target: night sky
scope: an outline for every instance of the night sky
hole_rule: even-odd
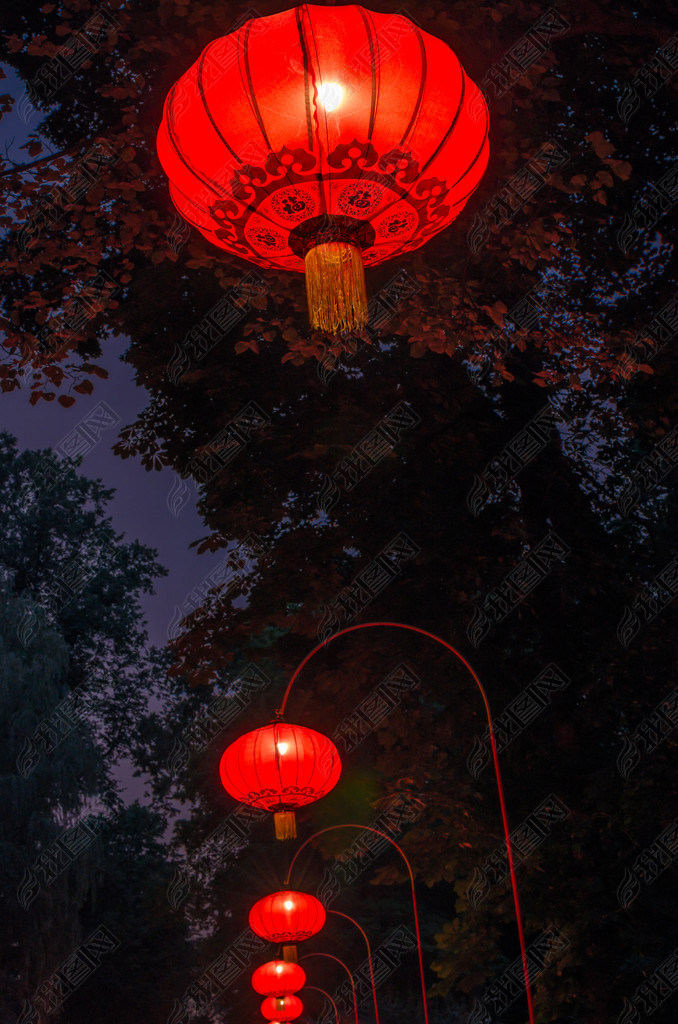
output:
[[[106,486],[116,489],[109,507],[115,529],[125,536],[157,549],[159,561],[169,570],[169,576],[158,579],[156,595],[141,595],[148,624],[149,643],[161,647],[167,642],[177,607],[181,608],[190,592],[219,560],[218,554],[203,553],[199,557],[189,543],[205,535],[204,526],[195,510],[195,487],[188,482],[181,486],[175,473],[168,469],[149,472],[135,459],[124,460],[112,453],[111,448],[117,438],[117,428],[100,431],[98,444],[92,434],[79,471],[92,478],[100,478]],[[100,362],[109,372],[109,379],[98,381],[93,396],[79,396],[76,405],[67,409],[52,403],[41,403],[34,407],[29,406],[26,392],[18,389],[1,397],[0,418],[3,427],[15,435],[21,448],[55,447],[102,402],[107,406],[107,417],[116,418],[120,427],[130,423],[144,406],[147,398],[144,389],[135,385],[133,369],[119,358],[126,348],[125,339],[108,339]]]
[[[149,643],[158,647],[165,644],[176,620],[176,610],[181,608],[190,592],[220,559],[208,551],[198,557],[189,543],[204,535],[204,525],[195,511],[196,489],[191,480],[180,483],[177,475],[167,468],[148,473],[136,459],[122,460],[111,452],[120,429],[133,421],[146,404],[148,397],[144,389],[135,383],[133,369],[120,359],[129,344],[125,338],[108,337],[103,347],[100,363],[109,373],[108,380],[98,380],[92,396],[77,396],[77,403],[70,408],[44,402],[32,407],[28,403],[31,374],[30,366],[24,371],[24,387],[2,395],[0,406],[0,425],[16,437],[20,448],[55,448],[90,412],[104,402],[107,408],[104,421],[117,420],[117,426],[102,430],[84,442],[81,472],[116,490],[109,508],[115,529],[126,537],[157,549],[159,560],[170,574],[157,580],[155,595],[142,595],[141,600],[147,620]],[[2,143],[20,158],[18,151],[37,121],[29,105],[14,110],[3,118],[0,128]],[[13,68],[4,65],[6,89],[19,98],[25,94]]]

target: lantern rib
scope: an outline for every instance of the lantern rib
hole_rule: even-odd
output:
[[[250,19],[245,26],[245,36],[243,52],[243,60],[245,68],[249,101],[268,150],[272,152],[272,147],[265,128],[253,86],[249,58],[249,39],[252,22]]]
[[[489,130],[489,118],[486,113],[486,127],[484,136],[480,147],[476,155],[466,169],[453,185],[449,188],[455,188],[476,164],[479,160],[483,152],[488,140]]]
[[[320,128],[318,114],[318,89],[316,79],[316,73],[307,41],[303,34],[303,21],[301,27],[305,58],[307,62],[309,79],[313,88],[313,107],[307,92],[307,108],[311,126],[315,123],[315,137],[317,145],[317,171],[316,175],[320,204],[321,214],[329,214],[329,183],[325,191],[325,176],[322,164],[322,147],[320,139]],[[307,18],[314,44],[315,40],[308,5],[304,5],[303,9]],[[318,54],[316,45],[316,60],[322,83],[322,76],[320,72]],[[325,114],[325,125],[327,130],[327,118]],[[312,143],[309,148],[312,153],[313,149]],[[329,155],[329,136],[328,138],[328,151]]]
[[[320,127],[318,117],[318,107],[317,98],[318,90],[315,79],[316,79],[316,74],[320,81],[320,85],[323,86],[323,77],[321,63],[319,57],[315,32],[307,4],[303,6],[307,16],[310,34],[312,39],[317,71],[314,68],[309,46],[309,72],[311,76],[314,91],[313,100],[313,111],[312,118],[316,123],[316,135],[319,136]],[[329,153],[330,149],[329,131],[327,117],[327,111],[324,111],[324,118],[326,141],[326,152]],[[321,159],[322,154],[319,142],[319,164]],[[331,177],[328,172],[328,181]]]
[[[266,788],[263,784],[258,771],[259,757],[259,753],[263,740],[262,734],[258,731],[254,736],[252,756],[250,762],[260,791]],[[244,748],[241,752],[239,749],[239,759],[244,756]],[[247,782],[245,775],[241,773],[246,784]]]
[[[220,140],[235,160],[242,166],[242,161],[238,155],[232,148],[224,137],[217,124],[208,105],[204,90],[203,69],[209,47],[206,47],[201,56],[197,72],[197,78],[199,94],[204,108],[210,122]]]
[[[307,4],[295,9],[295,17],[298,31],[301,50],[304,73],[304,88],[308,145],[309,152],[313,152],[313,142],[312,119],[309,89],[309,56],[303,31],[303,13],[307,11]]]
[[[422,67],[418,97],[416,102],[407,128],[398,144],[400,146],[404,146],[408,143],[408,138],[415,129],[420,117],[425,89],[427,73],[427,67],[426,48],[421,33],[417,27],[413,26],[415,37],[419,44],[422,63]]]
[[[278,778],[278,787],[282,794],[284,787],[282,772],[281,755],[279,749],[279,742],[285,742],[279,740],[279,724],[277,721],[273,726],[273,743],[275,766]]]
[[[421,176],[444,148],[456,126],[463,108],[466,89],[466,82],[467,76],[461,64],[455,54],[458,66],[461,72],[461,91],[457,110],[450,126],[443,137],[443,138],[425,164],[420,168],[417,179]]]
[[[368,128],[367,141],[371,143],[378,104],[378,95],[379,87],[376,70],[378,66],[379,52],[379,46],[376,32],[373,25],[370,24],[370,19],[366,17],[367,12],[362,7],[358,6],[358,9],[362,17],[366,32],[370,53],[371,75],[371,93],[370,116]],[[376,40],[376,48],[377,52],[375,60],[375,48],[373,40],[373,33]]]
[[[298,791],[300,785],[300,779],[299,775],[300,769],[299,745],[298,740],[298,735],[295,731],[294,736],[295,760],[294,758],[295,770],[295,785]],[[315,761],[316,750],[315,737],[312,737],[313,753]]]
[[[328,637],[310,651],[296,668],[286,688],[280,708],[275,714],[283,714],[294,681],[312,656],[333,640],[348,633],[367,628],[378,627],[389,627],[400,628],[423,635],[438,642],[457,657],[467,669],[476,684],[485,707],[503,827],[507,850],[507,857],[512,888],[521,955],[530,1024],[534,1024],[534,1011],[526,947],[508,818],[492,717],[488,697],[479,677],[469,662],[457,649],[435,634],[422,628],[403,623],[387,621],[375,621],[366,623],[361,623],[342,629]]]
[[[371,143],[378,104],[380,85],[380,66],[378,60],[375,66],[374,50],[371,33],[374,32],[378,52],[379,47],[377,34],[368,11],[359,6],[357,6],[363,21],[370,50],[371,92],[370,119],[368,125],[367,143]],[[372,176],[368,174],[365,180],[366,167],[361,167],[359,176],[355,181],[372,180]],[[379,73],[379,78],[377,83],[376,73]],[[381,213],[383,211],[379,210],[375,212]],[[374,244],[369,248],[375,248]]]
[[[224,198],[209,180],[203,177],[188,161],[184,155],[179,145],[173,126],[174,117],[172,111],[173,102],[177,83],[174,84],[168,98],[168,107],[167,130],[169,140],[178,158],[190,173],[195,177],[219,199]]]

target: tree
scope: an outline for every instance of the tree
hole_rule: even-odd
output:
[[[103,513],[112,493],[79,473],[48,450],[19,452],[11,435],[0,434],[0,505],[3,509],[3,533],[0,543],[2,626],[0,633],[0,687],[3,727],[0,808],[5,826],[1,859],[5,953],[2,959],[2,1015],[17,1015],[26,1000],[40,1021],[47,1020],[53,972],[85,936],[88,903],[97,905],[95,893],[103,878],[111,885],[111,861],[120,838],[120,800],[112,770],[117,759],[125,755],[148,695],[145,691],[155,672],[144,646],[145,635],[137,597],[164,571],[156,562],[153,551],[136,543],[124,543]],[[155,837],[161,826],[127,810],[121,816],[129,844],[138,843],[144,831]],[[108,829],[111,849],[103,860],[102,841]],[[156,842],[155,873],[160,854]]]
[[[54,968],[61,951],[76,946],[80,936],[78,910],[93,882],[95,862],[92,845],[80,858],[69,864],[68,848],[53,845],[90,806],[114,800],[114,785],[97,749],[80,702],[68,698],[69,652],[60,632],[43,624],[26,651],[17,636],[29,604],[25,598],[9,597],[5,591],[2,598],[1,658],[3,723],[1,808],[5,831],[2,846],[2,888],[5,953],[3,957],[2,1013],[17,1012]]]
[[[173,870],[163,838],[167,820],[136,803],[125,808],[112,825],[108,824],[102,835],[104,851],[97,884],[89,894],[81,913],[83,933],[88,934],[104,927],[119,945],[102,962],[92,983],[84,986],[68,1001],[67,1018],[75,1024],[83,1024],[94,1019],[105,1024],[142,1017],[151,1024],[166,1024],[173,1006],[174,985],[189,985],[196,952],[188,937],[188,923],[184,917],[173,912],[165,895]]]
[[[106,753],[121,753],[134,723],[145,708],[147,696],[139,686],[139,679],[151,670],[149,661],[140,656],[147,637],[139,602],[139,593],[152,592],[153,580],[167,571],[155,561],[153,550],[133,541],[124,544],[104,512],[113,492],[75,472],[80,461],[60,459],[50,450],[17,452],[15,440],[5,433],[0,434],[0,502],[6,511],[0,549],[3,584],[9,596],[23,596],[26,608],[19,629],[19,640],[28,648],[41,622],[58,630],[69,652],[67,689],[90,691],[99,718],[106,726]]]

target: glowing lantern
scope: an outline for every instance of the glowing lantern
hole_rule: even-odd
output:
[[[277,1020],[287,1022],[299,1017],[303,1009],[303,1005],[300,999],[294,995],[289,995],[283,998],[270,997],[264,1000],[261,1005],[261,1011],[266,1020],[271,1021]]]
[[[249,914],[249,924],[253,932],[260,937],[275,943],[284,943],[283,956],[286,961],[296,961],[296,947],[292,944],[309,938],[319,932],[325,923],[326,915],[324,907],[316,898],[309,894],[291,890],[282,890],[265,897],[255,903]]]
[[[252,975],[252,985],[255,991],[261,995],[281,998],[294,993],[304,986],[306,978],[303,968],[295,963],[282,960],[272,960],[258,967]]]
[[[220,764],[221,782],[232,797],[248,805],[275,811],[276,836],[280,839],[296,838],[296,823],[293,808],[305,805],[323,797],[336,785],[341,773],[341,764],[338,752],[331,740],[312,729],[280,722],[275,722],[242,736],[229,746],[222,756]]]
[[[367,306],[363,266],[373,266],[421,246],[456,218],[482,178],[488,159],[488,111],[483,97],[448,46],[400,14],[376,13],[356,5],[332,6],[303,5],[271,16],[249,20],[231,34],[213,40],[168,93],[157,141],[159,159],[170,181],[170,195],[179,213],[215,245],[262,267],[305,272],[312,326],[325,332],[350,331],[367,324]]]

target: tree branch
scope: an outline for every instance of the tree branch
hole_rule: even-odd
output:
[[[61,156],[70,155],[80,151],[81,146],[73,146],[56,153],[52,153],[23,165],[13,164],[10,168],[0,171],[0,177],[16,172],[25,170],[55,159]]]

